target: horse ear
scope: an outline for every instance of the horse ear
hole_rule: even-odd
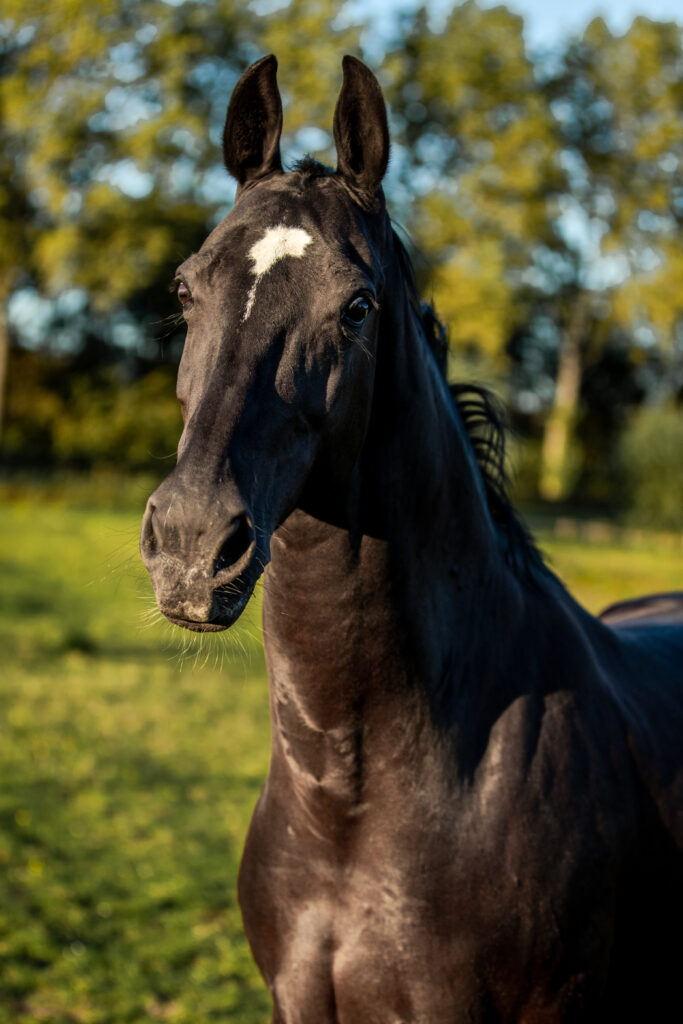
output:
[[[387,168],[389,153],[389,137],[386,109],[380,86],[372,72],[359,60],[347,54],[343,59],[343,82],[336,106],[334,117],[334,135],[338,158],[337,173],[356,189],[372,192],[379,186]]]
[[[282,171],[279,143],[282,126],[282,104],[276,81],[277,61],[274,55],[268,55],[250,66],[243,74],[235,87],[228,107],[223,135],[223,150],[225,166],[240,185],[259,179],[272,172]]]

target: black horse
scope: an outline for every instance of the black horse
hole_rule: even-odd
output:
[[[408,261],[386,214],[381,186],[390,147],[380,86],[364,64],[347,56],[333,124],[339,164],[334,173],[309,159],[285,174],[278,155],[282,113],[272,56],[248,68],[231,97],[224,134],[225,163],[240,185],[234,209],[177,272],[177,291],[189,328],[177,386],[185,422],[176,468],[148,501],[140,544],[162,612],[174,623],[199,631],[225,629],[239,617],[264,567],[264,621],[272,707],[272,764],[246,842],[238,886],[246,932],[274,1001],[274,1021],[295,1024],[492,1021],[681,1020],[681,894],[683,686],[683,595],[612,609],[605,624],[579,607],[543,563],[511,509],[501,484],[498,428],[488,396],[445,384],[443,337],[434,316],[419,303]]]

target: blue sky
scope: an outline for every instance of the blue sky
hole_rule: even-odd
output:
[[[643,15],[658,20],[683,20],[683,0],[572,0],[566,4],[551,0],[510,0],[506,4],[510,9],[524,16],[527,42],[532,47],[545,47],[555,43],[565,35],[579,33],[595,16],[602,16],[612,31],[618,33],[625,31],[637,15]],[[482,6],[491,7],[497,5],[497,0],[480,0]]]
[[[569,34],[578,34],[594,17],[603,16],[611,31],[618,33],[625,31],[637,15],[643,15],[658,20],[677,20],[683,23],[683,0],[565,0],[561,3],[556,0],[503,0],[505,6],[524,17],[527,45],[534,49],[551,47]],[[399,11],[409,11],[418,6],[418,0],[375,0],[372,10],[377,26],[392,13]],[[436,14],[450,10],[454,0],[429,0],[429,4]],[[483,7],[496,7],[502,0],[478,0]],[[357,0],[358,10],[367,11],[367,0]]]

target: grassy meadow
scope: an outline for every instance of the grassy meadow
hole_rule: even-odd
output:
[[[205,1021],[263,1024],[270,1005],[243,939],[234,881],[245,831],[267,766],[268,735],[267,682],[259,636],[257,595],[235,640],[232,634],[194,638],[157,620],[148,582],[137,555],[138,512],[15,498],[0,507],[0,779],[0,1024],[87,1022],[91,1024],[161,1021],[189,1024]],[[683,580],[682,548],[643,539],[626,549],[610,543],[547,536],[540,540],[554,567],[587,606],[594,611],[614,600],[646,591],[681,587]]]

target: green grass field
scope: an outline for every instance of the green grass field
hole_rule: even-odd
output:
[[[252,604],[236,641],[231,634],[196,638],[157,621],[148,582],[137,557],[138,514],[24,501],[0,507],[0,634],[2,666],[0,670],[0,1024],[169,1021],[191,1024],[209,1020],[256,1024],[267,1021],[269,1002],[243,940],[234,881],[247,823],[267,767],[268,737],[267,684],[258,628],[258,597]],[[571,589],[592,610],[625,596],[683,585],[682,550],[645,543],[629,549],[542,537],[542,546]]]

